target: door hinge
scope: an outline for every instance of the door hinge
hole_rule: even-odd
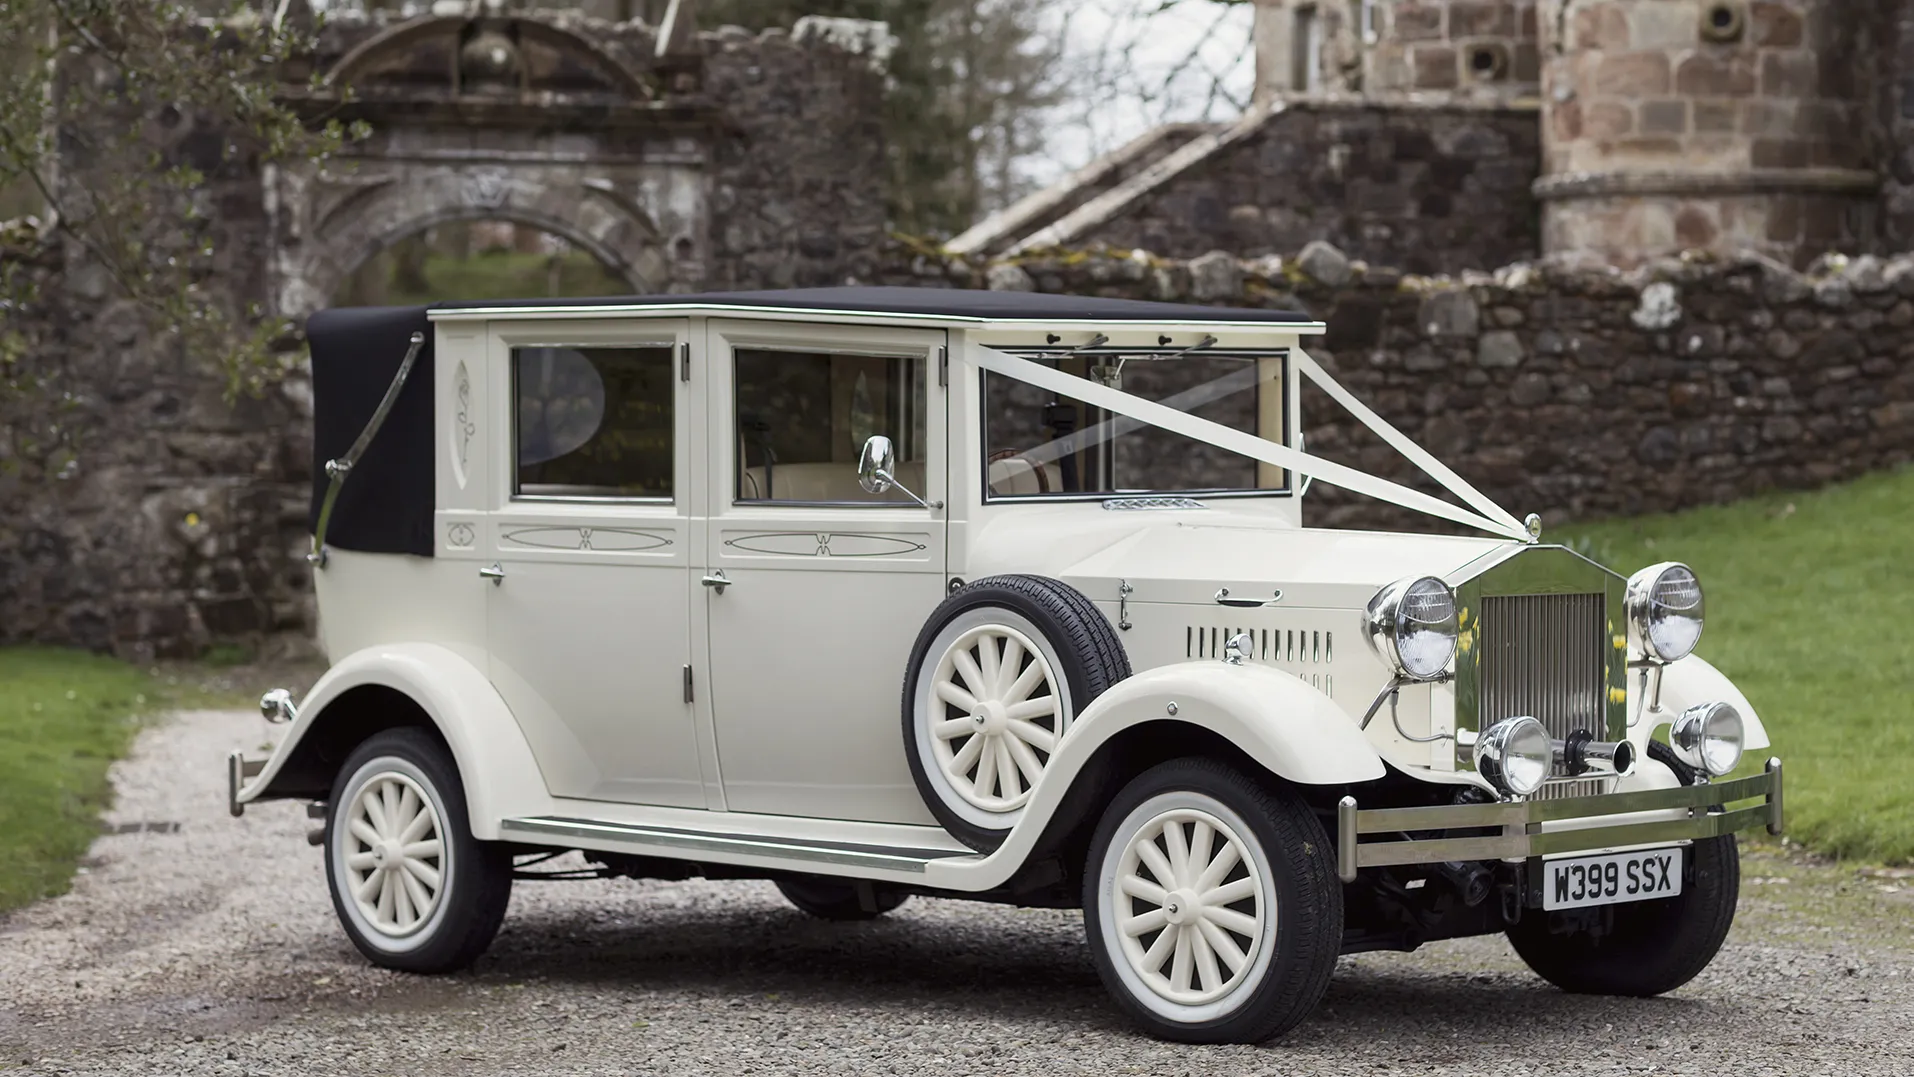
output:
[[[680,342],[679,347],[681,370],[681,380],[688,383],[690,378],[691,351],[689,342]]]
[[[937,367],[938,383],[939,387],[948,387],[948,347],[939,347],[938,352]]]
[[[693,681],[693,667],[687,663],[683,668],[683,696],[685,704],[694,702]]]

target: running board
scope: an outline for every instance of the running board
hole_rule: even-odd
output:
[[[520,835],[547,845],[558,839],[581,842],[592,849],[646,855],[716,854],[721,857],[769,857],[782,860],[922,874],[931,861],[976,856],[968,851],[871,845],[831,841],[808,841],[784,836],[737,834],[558,817],[507,818],[500,822],[501,837]]]

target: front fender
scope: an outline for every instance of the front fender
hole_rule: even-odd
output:
[[[1716,668],[1698,656],[1692,654],[1665,667],[1662,674],[1660,701],[1663,713],[1657,716],[1656,725],[1672,720],[1688,707],[1717,701],[1729,703],[1739,712],[1744,724],[1746,751],[1770,748],[1770,740],[1752,705],[1734,684]]]
[[[236,800],[242,804],[261,798],[307,734],[325,720],[328,707],[352,689],[374,684],[401,692],[421,707],[449,746],[460,775],[474,838],[496,841],[501,817],[547,814],[551,802],[534,757],[513,715],[483,672],[452,650],[435,644],[407,643],[374,646],[353,653],[331,667],[300,703],[297,718],[258,776],[241,790]]]
[[[1172,664],[1143,671],[1111,687],[1077,715],[1057,747],[1023,815],[968,888],[1003,880],[1030,855],[1067,796],[1098,751],[1124,731],[1149,723],[1185,724],[1218,734],[1267,770],[1298,785],[1342,785],[1383,778],[1386,766],[1364,734],[1333,701],[1292,674],[1256,664],[1236,666],[1210,661]],[[929,877],[935,884],[953,865],[931,865]]]
[[[1268,770],[1294,783],[1312,785],[1349,784],[1383,777],[1385,765],[1364,734],[1331,699],[1293,674],[1257,664],[1236,666],[1215,662],[1188,662],[1152,668],[1118,683],[1086,707],[1070,726],[1051,765],[1089,758],[1113,736],[1140,723],[1169,719],[1190,723],[1218,733]]]

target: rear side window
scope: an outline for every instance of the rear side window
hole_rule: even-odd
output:
[[[674,368],[670,347],[539,347],[517,347],[512,350],[515,462],[513,496],[524,498],[587,498],[660,499],[673,497],[674,453]]]

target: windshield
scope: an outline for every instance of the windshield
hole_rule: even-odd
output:
[[[989,499],[1160,494],[1280,493],[1288,489],[1286,470],[1059,395],[1011,377],[984,373],[985,481]],[[1284,353],[1167,349],[1004,350],[1009,353],[1255,435],[1287,444]]]

